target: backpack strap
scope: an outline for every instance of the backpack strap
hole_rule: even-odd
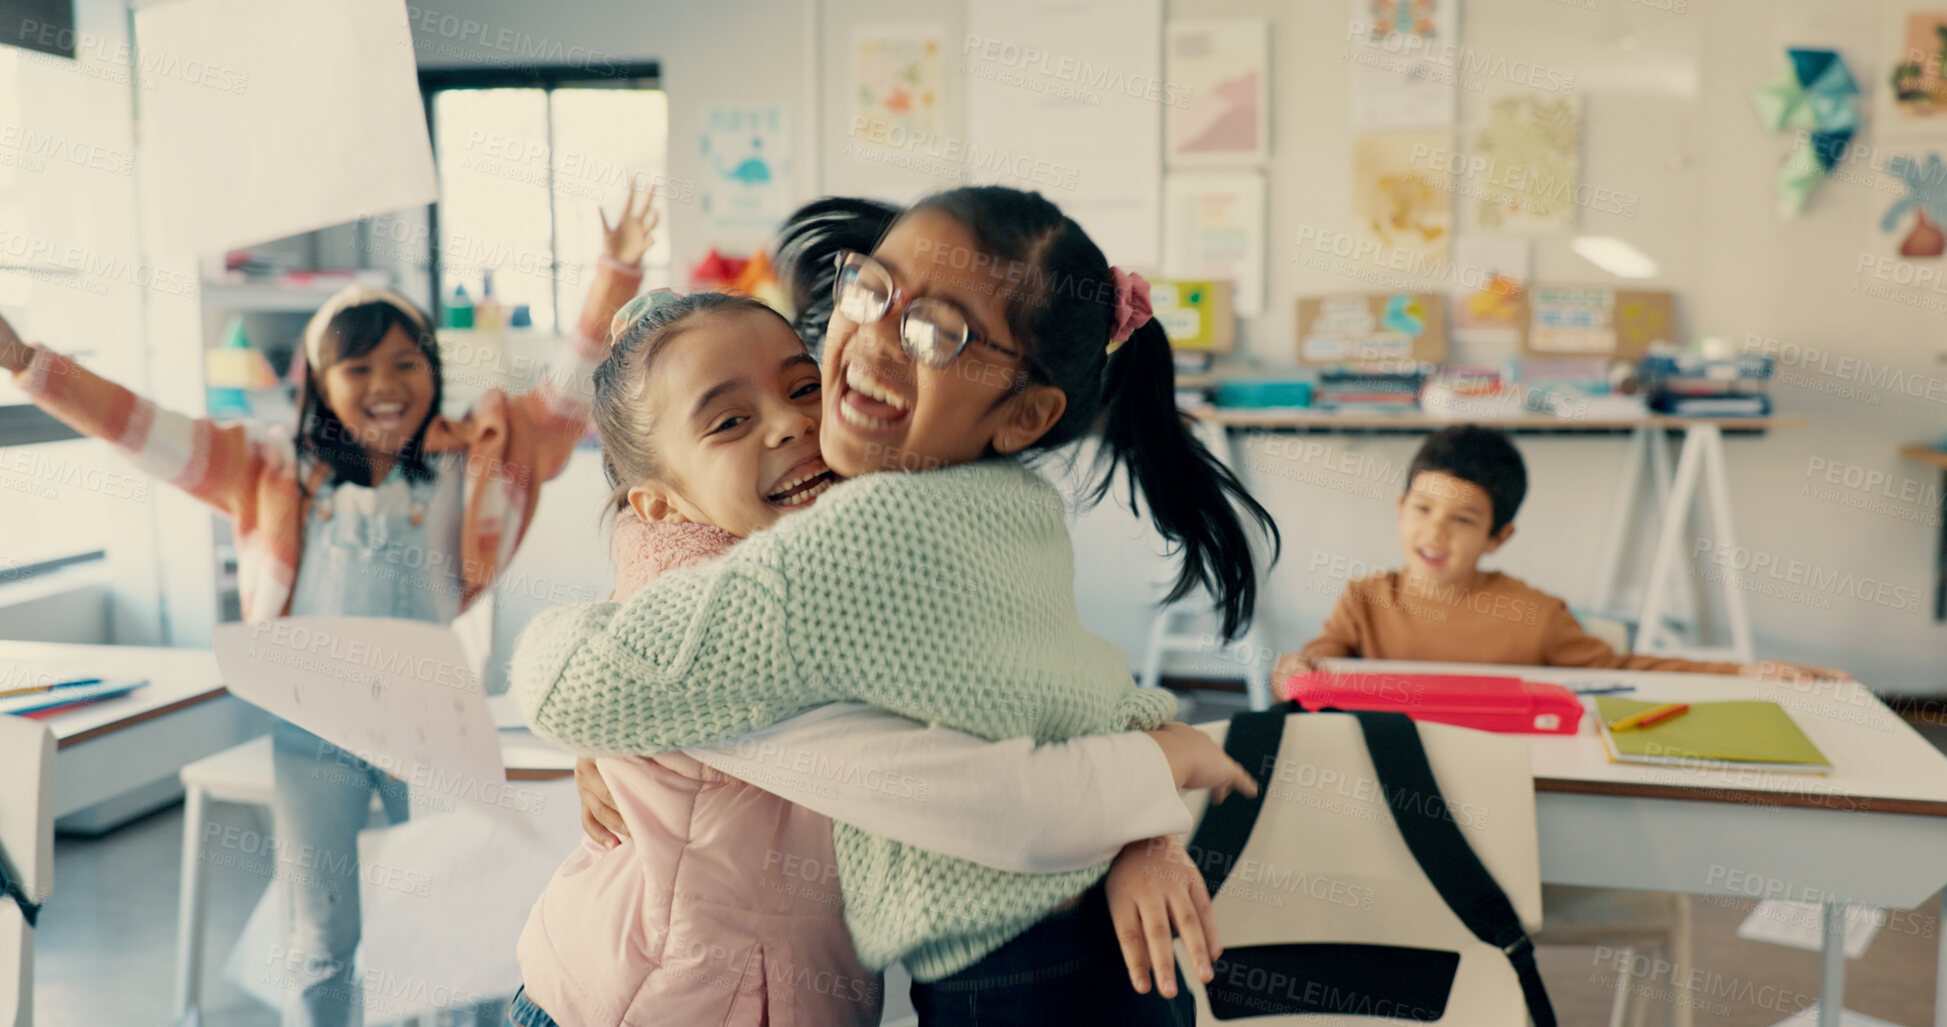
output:
[[[1481,862],[1452,819],[1438,787],[1414,722],[1405,714],[1373,711],[1353,711],[1361,726],[1386,801],[1404,841],[1430,882],[1471,933],[1482,941],[1503,950],[1516,971],[1535,1027],[1555,1027],[1557,1023],[1537,967],[1533,944],[1506,895]]]
[[[0,896],[12,900],[19,908],[26,925],[30,928],[36,927],[38,916],[42,908],[40,904],[34,903],[20,884],[13,880],[7,869],[4,853],[0,853]]]
[[[1306,712],[1294,702],[1285,701],[1263,711],[1233,714],[1224,744],[1226,754],[1243,766],[1258,784],[1258,796],[1250,797],[1234,791],[1223,803],[1210,805],[1187,846],[1202,873],[1210,899],[1215,900],[1232,869],[1236,867],[1270,791],[1271,774],[1282,742],[1287,715]]]

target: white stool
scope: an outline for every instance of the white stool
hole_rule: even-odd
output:
[[[199,1006],[205,919],[205,873],[203,843],[208,801],[216,801],[255,805],[268,811],[275,796],[271,736],[267,734],[182,767],[180,777],[185,790],[184,837],[179,905],[176,1016],[180,1019]]]
[[[1634,950],[1645,950],[1651,955],[1649,966],[1656,967],[1660,955],[1672,966],[1669,992],[1673,997],[1670,1022],[1678,1027],[1691,1027],[1693,1012],[1685,981],[1693,961],[1690,899],[1687,895],[1617,889],[1580,887],[1543,884],[1543,930],[1532,939],[1538,945],[1604,945],[1622,951],[1626,969],[1619,975],[1609,1023],[1611,1027],[1621,1027],[1625,1022],[1640,1027],[1651,1003],[1646,999],[1634,999],[1638,991],[1659,987],[1653,979],[1636,982],[1627,968],[1634,965]]]

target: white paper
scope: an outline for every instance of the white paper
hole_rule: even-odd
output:
[[[454,631],[442,625],[384,618],[300,617],[259,623],[218,625],[211,644],[227,688],[232,694],[347,750],[418,789],[477,804],[498,806],[507,787],[498,736],[479,682]]]
[[[1162,107],[1188,99],[1162,77],[1162,6],[1160,0],[982,0],[968,6],[966,36],[959,48],[958,69],[967,85],[967,140],[963,150],[970,180],[1038,191],[1078,222],[1114,266],[1152,268],[1160,262]]]
[[[1822,903],[1779,900],[1763,900],[1757,905],[1737,930],[1737,937],[1746,940],[1773,943],[1812,952],[1822,951],[1823,945],[1823,907]],[[1879,908],[1848,905],[1845,909],[1844,951],[1848,959],[1860,959],[1885,919],[1885,912]]]
[[[526,784],[521,807],[488,813],[472,807],[424,817],[419,806],[404,824],[365,830],[359,837],[362,938],[353,979],[362,984],[366,1023],[390,1023],[510,996],[521,980],[514,946],[535,898],[580,839],[579,804],[573,780]],[[254,997],[276,1009],[288,999],[288,982],[276,955],[287,946],[288,886],[284,879],[272,879],[222,968],[225,977]]]
[[[1355,133],[1453,125],[1455,117],[1458,78],[1453,56],[1458,46],[1457,23],[1458,0],[1433,0],[1430,31],[1418,34],[1381,23],[1383,9],[1399,5],[1383,5],[1373,0],[1349,0],[1350,15],[1344,52],[1351,78],[1351,126]]]
[[[1188,94],[1183,104],[1165,104],[1165,136],[1170,166],[1218,166],[1261,165],[1268,159],[1270,51],[1268,24],[1262,19],[1173,19],[1168,28],[1165,63],[1167,81]]]
[[[134,13],[139,75],[140,161],[156,244],[163,249],[207,253],[243,246],[434,201],[437,187],[406,8],[402,0],[176,0],[138,6]]]
[[[521,981],[515,946],[535,899],[582,837],[579,800],[572,779],[539,784],[523,783],[529,800],[524,806],[488,813],[469,806],[444,816],[415,818],[397,826],[365,831],[360,837],[362,940],[359,961],[369,1023],[388,1022],[509,995]]]
[[[1265,192],[1263,175],[1255,172],[1237,173],[1173,173],[1166,178],[1163,271],[1168,277],[1190,279],[1228,279],[1236,284],[1236,314],[1252,318],[1264,312]]]

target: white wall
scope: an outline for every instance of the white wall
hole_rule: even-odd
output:
[[[1859,259],[1892,249],[1874,238],[1873,223],[1889,203],[1872,130],[1855,145],[1873,162],[1825,186],[1799,221],[1777,221],[1771,181],[1788,141],[1761,132],[1746,95],[1779,67],[1786,43],[1839,47],[1862,84],[1883,78],[1879,7],[1841,0],[1693,0],[1680,12],[1623,0],[1592,5],[1476,0],[1463,6],[1461,42],[1481,58],[1536,61],[1573,74],[1584,105],[1583,181],[1636,197],[1634,218],[1584,210],[1579,231],[1623,237],[1659,262],[1657,283],[1678,290],[1691,334],[1769,337],[1933,376],[1942,314],[1908,303],[1920,294],[1872,295]],[[1896,458],[1899,443],[1935,437],[1947,420],[1933,403],[1808,365],[1775,390],[1784,411],[1808,417],[1809,427],[1728,442],[1741,543],[1766,555],[1922,593],[1920,613],[1828,593],[1818,606],[1755,593],[1748,597],[1762,654],[1844,665],[1878,688],[1904,692],[1941,691],[1947,634],[1930,622],[1935,476]],[[893,6],[852,0],[743,0],[705,5],[590,3],[554,8],[487,0],[452,6],[480,23],[661,62],[672,103],[672,176],[697,178],[695,142],[703,104],[722,100],[791,104],[820,191],[909,198],[951,183],[851,152],[847,58],[853,30],[863,24],[941,24],[948,36],[947,132],[963,132],[957,54],[967,0],[925,0]],[[1301,230],[1350,230],[1346,6],[1335,0],[1175,0],[1170,16],[1245,15],[1269,19],[1274,39],[1268,314],[1244,325],[1246,351],[1267,364],[1290,362],[1294,304],[1298,295],[1356,288],[1359,282],[1298,263]],[[1320,438],[1324,452],[1257,440],[1246,473],[1286,530],[1286,558],[1274,573],[1276,636],[1292,646],[1307,638],[1329,608],[1337,577],[1310,568],[1339,557],[1385,568],[1399,562],[1391,502],[1416,437]],[[1614,501],[1622,438],[1522,437],[1533,483],[1517,539],[1502,552],[1498,566],[1581,605],[1594,584],[1594,551]],[[1158,542],[1139,522],[1106,506],[1078,524],[1078,593],[1090,625],[1137,653],[1147,624],[1143,584],[1168,573]],[[1814,460],[1889,474],[1895,494],[1878,513],[1800,495]],[[1601,282],[1607,275],[1571,252],[1564,236],[1537,240],[1534,272],[1545,281]],[[495,58],[490,48],[420,32],[420,58],[429,65]],[[702,250],[700,214],[675,206],[668,221],[681,267]],[[1461,91],[1462,121],[1477,115],[1491,92]],[[812,109],[805,80],[815,69],[821,96]],[[1899,499],[1907,478],[1924,497]],[[1858,399],[1827,390],[1852,386]]]

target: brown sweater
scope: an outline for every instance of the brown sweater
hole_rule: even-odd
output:
[[[1392,571],[1348,582],[1319,635],[1303,647],[1301,654],[1313,658],[1355,657],[1373,659],[1483,663],[1532,666],[1556,666],[1737,674],[1743,665],[1621,653],[1583,630],[1564,602],[1505,574],[1477,572],[1474,586],[1439,589],[1411,584],[1400,571]]]

